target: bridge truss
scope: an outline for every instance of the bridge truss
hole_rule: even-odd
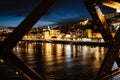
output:
[[[120,4],[119,0],[118,1],[118,2],[110,0],[83,0],[83,1],[89,12],[92,17],[94,24],[96,24],[100,31],[105,42],[109,44],[108,49],[108,50],[100,68],[97,75],[95,80],[106,80],[114,76],[115,75],[120,73],[120,60],[119,56],[120,40],[120,27],[118,30],[115,35],[115,37],[112,37],[110,30],[107,28],[109,27],[104,16],[103,15],[99,7],[99,3],[100,4],[111,7],[116,9],[120,9]],[[3,59],[7,60],[13,65],[17,68],[18,72],[19,72],[24,75],[27,79],[32,80],[40,80],[44,79],[31,68],[27,65],[23,63],[20,59],[13,54],[12,51],[13,48],[32,27],[49,9],[54,3],[57,0],[42,0],[42,2],[26,17],[18,26],[13,32],[13,33],[8,36],[4,41],[0,43],[0,55],[1,55]],[[115,70],[112,71],[112,68],[115,60],[119,68]]]

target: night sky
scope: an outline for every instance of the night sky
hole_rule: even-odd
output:
[[[73,19],[78,19],[78,18],[82,20],[85,19],[91,19],[90,15],[86,8],[81,0],[57,0],[56,2],[44,16],[34,25],[36,26],[47,25],[56,24]],[[41,0],[0,0],[0,26],[6,26],[4,27],[9,26],[16,27],[32,10],[35,6],[37,6],[40,1]],[[106,13],[114,11],[115,10],[109,9],[107,11],[103,9],[106,9],[106,7],[103,8],[103,5],[102,7],[104,12],[105,13]]]

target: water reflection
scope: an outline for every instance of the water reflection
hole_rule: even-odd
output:
[[[39,73],[43,76],[48,80],[51,79],[56,80],[61,79],[73,80],[78,79],[87,80],[91,78],[95,77],[96,74],[98,69],[99,68],[104,57],[105,51],[106,53],[106,48],[102,47],[87,46],[75,45],[69,44],[65,44],[47,43],[38,43],[32,42],[26,43],[22,42],[18,44],[17,45],[14,49],[16,55],[23,61],[27,64],[31,66]]]
[[[56,44],[56,52],[57,56],[60,56],[65,53],[64,52],[63,49],[64,51],[63,46],[62,44]]]

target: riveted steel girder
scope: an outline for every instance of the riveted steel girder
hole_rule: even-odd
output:
[[[120,46],[119,47],[120,43],[120,28],[119,28],[114,39],[112,40],[114,41],[110,46],[107,52],[102,64],[99,70],[98,75],[98,79],[99,79],[107,75],[112,72],[112,68],[115,61],[117,62],[119,68],[120,66],[120,59],[118,54]]]
[[[118,30],[114,38],[112,36],[110,32],[108,24],[107,24],[105,19],[99,7],[98,5],[97,7],[98,2],[93,0],[84,0],[84,3],[92,17],[95,24],[96,24],[100,31],[102,35],[104,40],[105,40],[106,43],[109,43],[109,47],[107,48],[109,48],[104,59],[102,64],[100,68],[98,73],[97,80],[101,79],[106,76],[110,73],[113,72],[111,71],[114,63],[115,62],[115,60],[120,68],[120,62],[118,54],[119,50],[120,38],[120,29]]]
[[[97,3],[93,0],[84,0],[84,3],[90,14],[94,22],[97,26],[100,31],[101,35],[102,33],[103,38],[107,44],[108,43],[114,42],[113,41],[112,42],[113,38],[111,34],[107,23],[104,17],[104,16],[101,11],[99,7],[98,5],[97,7]]]

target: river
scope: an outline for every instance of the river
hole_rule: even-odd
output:
[[[14,55],[15,54],[25,63],[30,66],[44,78],[46,79],[44,80],[90,80],[94,79],[97,74],[99,68],[104,58],[106,51],[107,53],[107,48],[95,46],[89,46],[83,45],[85,46],[69,44],[65,44],[47,43],[34,43],[36,42],[26,43],[22,42],[16,46],[13,51],[14,51]],[[115,77],[109,80],[118,80],[119,74],[116,79],[116,77]],[[117,65],[115,64],[114,64],[115,66]]]

